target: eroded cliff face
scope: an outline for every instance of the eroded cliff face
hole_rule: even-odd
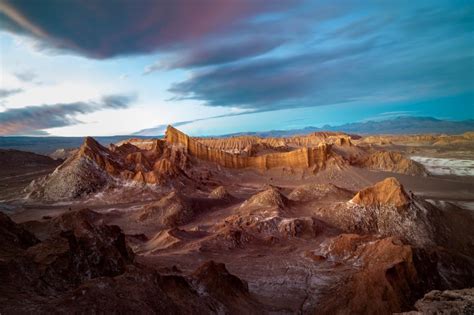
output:
[[[232,153],[239,153],[248,149],[249,147],[257,145],[262,145],[270,147],[276,150],[285,151],[289,151],[297,147],[316,147],[323,142],[330,144],[343,145],[341,146],[352,145],[351,136],[344,133],[334,132],[315,132],[310,134],[281,138],[270,137],[268,138],[262,138],[254,136],[239,136],[227,138],[194,138],[198,141],[208,147]]]
[[[400,152],[384,151],[372,153],[368,156],[363,157],[359,159],[354,163],[356,166],[363,167],[374,170],[384,171],[396,173],[405,174],[413,176],[427,176],[428,172],[423,165],[404,156]]]
[[[174,128],[170,125],[167,130],[165,139],[167,143],[180,146],[184,149],[186,153],[199,159],[216,163],[227,168],[245,168],[250,167],[262,170],[278,167],[307,168],[312,168],[316,171],[322,169],[326,166],[326,162],[332,157],[331,149],[331,145],[326,143],[321,143],[315,147],[306,147],[287,152],[265,154],[261,156],[241,156],[211,147],[207,146],[199,140],[194,139]]]

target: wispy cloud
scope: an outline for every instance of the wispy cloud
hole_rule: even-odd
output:
[[[260,55],[270,51],[282,44],[282,40],[276,40],[275,38],[261,37],[255,37],[255,38],[225,43],[218,45],[207,45],[204,47],[200,47],[183,54],[180,54],[167,60],[161,60],[154,64],[149,66],[145,69],[144,74],[148,74],[155,71],[181,68],[184,69],[199,67],[211,66],[229,63]]]
[[[0,100],[8,97],[12,95],[14,95],[23,92],[23,89],[18,88],[12,89],[8,89],[0,88]]]
[[[24,72],[20,72],[14,73],[14,76],[19,80],[23,82],[32,82],[37,78],[37,74],[32,71],[22,71]]]
[[[110,95],[102,97],[99,101],[47,104],[33,106],[27,106],[20,108],[10,108],[0,113],[0,135],[15,135],[19,134],[32,135],[45,134],[45,129],[60,127],[81,123],[76,117],[77,115],[90,113],[106,109],[121,109],[129,107],[135,101],[136,97],[132,95]]]

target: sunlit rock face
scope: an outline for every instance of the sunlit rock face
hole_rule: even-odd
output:
[[[315,166],[318,169],[323,169],[330,156],[330,145],[325,143],[321,143],[316,147],[306,147],[288,152],[266,154],[261,156],[249,157],[232,154],[222,150],[207,146],[203,143],[184,134],[173,127],[169,126],[166,132],[166,142],[182,146],[188,154],[202,160],[214,162],[225,167],[232,168],[245,168],[250,167],[264,170],[276,167],[285,167],[306,168]]]

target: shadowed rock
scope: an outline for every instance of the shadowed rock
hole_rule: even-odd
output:
[[[412,312],[409,314],[456,314],[463,315],[474,314],[474,287],[461,290],[449,290],[443,291],[435,290],[428,293],[421,299],[416,302],[415,305],[417,312]]]

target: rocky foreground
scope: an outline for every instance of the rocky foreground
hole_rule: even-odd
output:
[[[441,182],[403,152],[380,149],[352,136],[338,133],[322,133],[286,138],[239,137],[228,139],[191,138],[170,126],[165,139],[127,141],[105,148],[90,137],[52,173],[37,179],[26,187],[18,210],[9,216],[0,214],[0,313],[87,313],[312,314],[344,314],[443,313],[472,314],[474,278],[474,213],[448,202],[434,202],[417,193],[407,190],[398,178]],[[370,180],[376,174],[378,181]]]

